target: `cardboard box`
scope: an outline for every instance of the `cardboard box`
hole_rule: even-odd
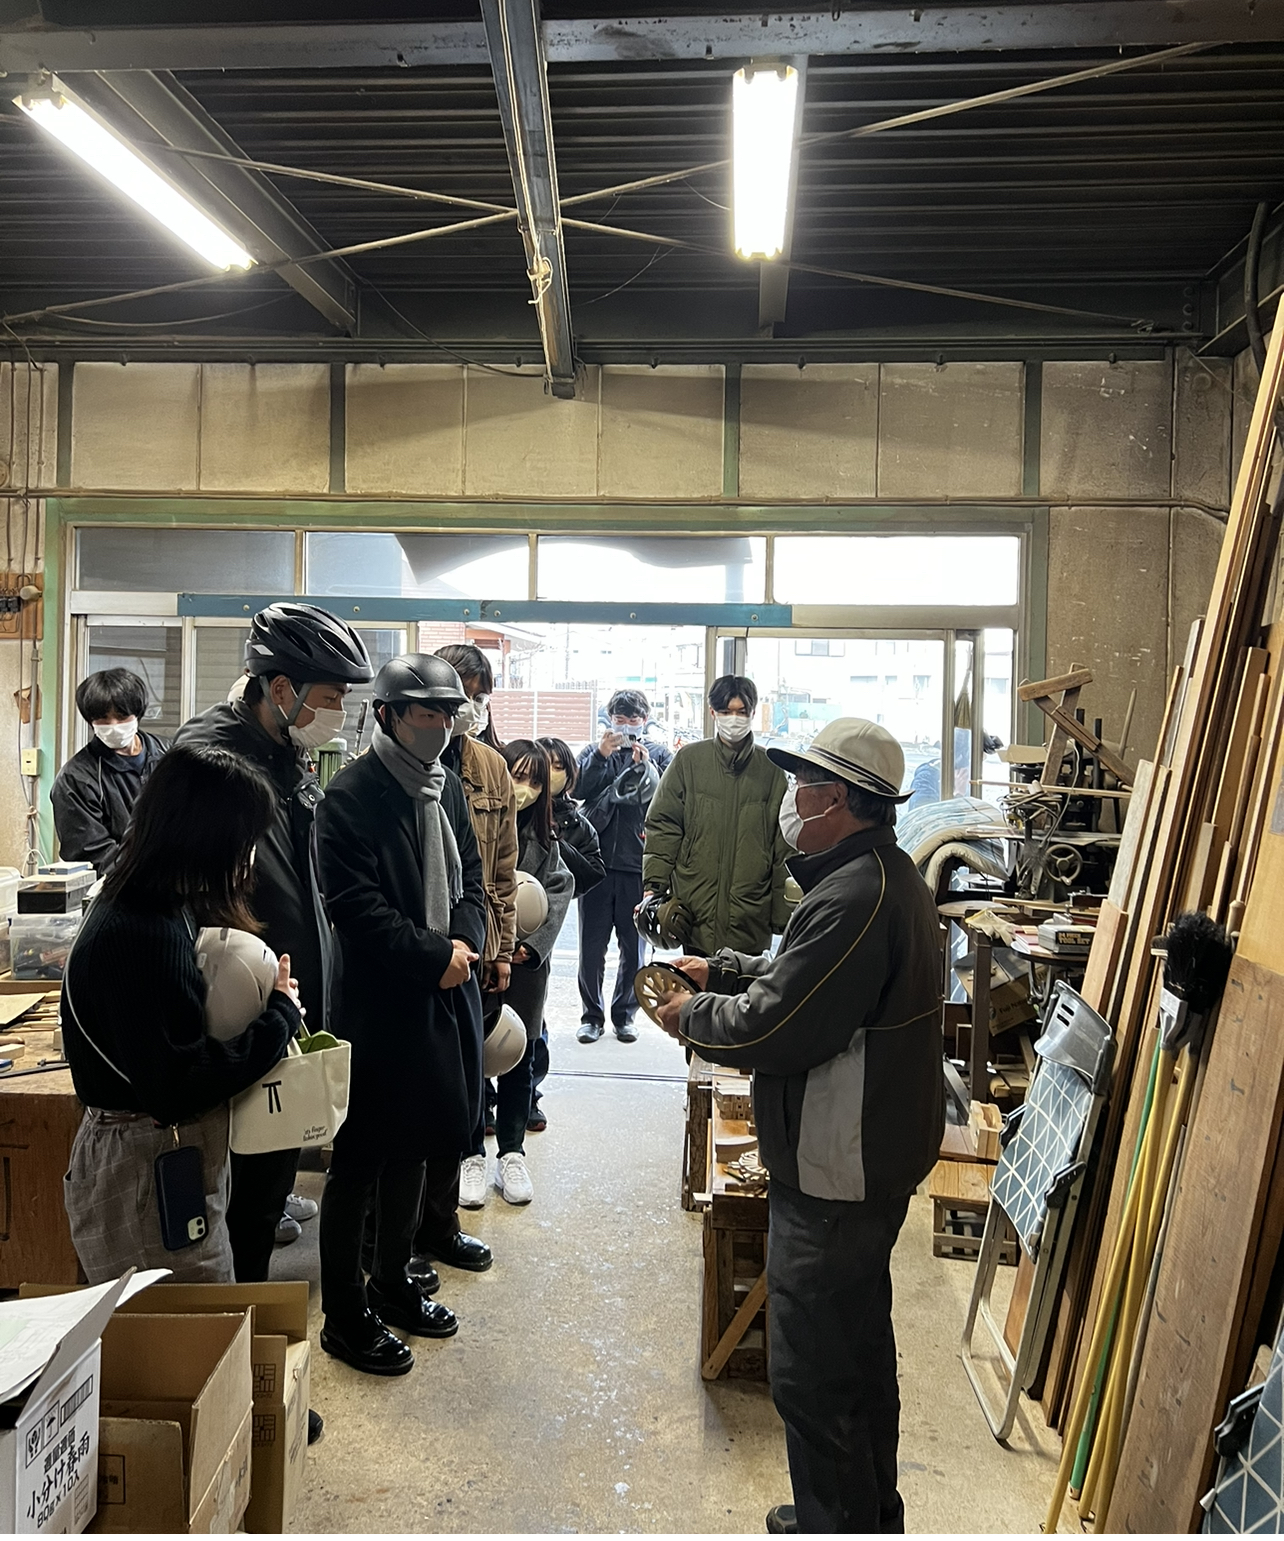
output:
[[[1026,963],[1011,949],[994,947],[991,957],[990,1033],[999,1033],[1021,1025],[1036,1018],[1037,1013],[1029,998],[1029,977]],[[953,968],[970,1003],[973,999],[975,955],[974,951],[964,956]]]
[[[202,1316],[117,1313],[104,1329],[102,1345],[102,1420],[100,1429],[98,1511],[92,1528],[99,1533],[231,1533],[239,1527],[249,1501],[252,1439],[252,1316],[248,1312]]]
[[[253,1453],[250,1502],[243,1519],[247,1532],[285,1531],[302,1487],[307,1448],[307,1418],[310,1396],[310,1349],[308,1341],[309,1290],[305,1281],[252,1284],[168,1284],[155,1286],[147,1296],[122,1308],[127,1311],[172,1314],[201,1314],[252,1311]]]
[[[95,1513],[101,1383],[101,1334],[126,1289],[145,1288],[158,1273],[132,1277],[133,1270],[121,1279],[84,1291],[6,1302],[0,1312],[0,1474],[0,1531],[30,1534],[65,1534],[83,1531]]]

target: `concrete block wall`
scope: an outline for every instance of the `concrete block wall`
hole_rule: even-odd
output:
[[[1042,498],[1049,502],[1047,668],[1086,664],[1099,675],[1084,704],[1117,732],[1133,685],[1139,694],[1128,754],[1151,753],[1171,667],[1182,654],[1190,621],[1205,605],[1221,534],[1215,510],[1225,509],[1255,385],[1249,361],[1204,360],[1183,352],[1151,361],[1047,361],[1035,383],[1021,363],[745,365],[739,380],[739,459],[724,466],[726,384],[721,366],[590,368],[574,403],[545,397],[539,372],[441,364],[351,365],[344,371],[344,443],[331,446],[331,371],[326,364],[80,363],[74,369],[62,484],[82,491],[309,496],[336,493],[451,499],[740,501],[747,504]],[[0,366],[0,466],[10,488],[50,489],[58,484],[57,369]],[[0,736],[10,709],[0,642]],[[12,827],[0,776],[0,829]],[[1039,411],[1027,412],[1027,399],[1037,383]]]

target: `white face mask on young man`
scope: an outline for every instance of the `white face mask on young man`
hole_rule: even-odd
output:
[[[309,750],[318,748],[330,742],[343,732],[346,721],[346,712],[340,709],[313,708],[313,719],[305,728],[292,723],[287,730],[291,740],[298,747]]]
[[[114,723],[93,724],[93,730],[95,735],[104,746],[114,751],[129,749],[138,733],[138,721],[135,717]]]
[[[716,735],[730,745],[738,744],[752,733],[752,723],[749,717],[734,713],[714,713],[714,722]]]
[[[452,730],[452,737],[458,738],[466,735],[476,737],[485,731],[489,722],[488,696],[480,695],[465,701],[456,714]]]
[[[297,692],[288,712],[278,705],[276,709],[280,723],[295,746],[305,750],[316,749],[330,742],[343,732],[346,721],[346,712],[341,708],[311,708],[312,718],[305,728],[291,718],[297,718],[306,707],[306,697],[310,686],[304,685],[301,695]]]
[[[796,803],[798,784],[789,786],[783,797],[779,813],[779,827],[786,842],[793,850],[799,850],[798,840],[805,823],[824,817],[829,810],[803,818],[797,811]]]

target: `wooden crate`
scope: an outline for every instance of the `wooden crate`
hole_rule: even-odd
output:
[[[704,1267],[702,1305],[701,1358],[702,1373],[706,1379],[737,1379],[763,1381],[768,1380],[767,1311],[763,1282],[766,1265],[766,1199],[741,1200],[761,1207],[762,1228],[735,1228],[717,1224],[712,1205],[704,1217]],[[737,1318],[751,1297],[762,1293],[764,1298],[746,1313],[747,1322],[737,1323]],[[728,1350],[720,1352],[719,1345],[735,1323],[739,1334]]]

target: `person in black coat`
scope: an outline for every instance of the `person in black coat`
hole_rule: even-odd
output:
[[[62,860],[91,862],[101,877],[113,863],[144,785],[168,748],[168,741],[142,731],[139,724],[148,707],[148,690],[143,678],[120,667],[88,675],[75,690],[78,713],[94,732],[90,742],[64,763],[50,791],[54,820]]]
[[[376,725],[372,748],[331,780],[317,820],[323,889],[339,942],[342,978],[335,1013],[336,1032],[353,1043],[349,1116],[336,1137],[321,1213],[322,1348],[360,1370],[379,1375],[403,1375],[414,1365],[410,1350],[388,1327],[422,1336],[449,1337],[459,1323],[408,1274],[427,1158],[467,1149],[482,1106],[482,1014],[477,969],[485,937],[486,907],[481,864],[461,781],[440,763],[455,713],[466,698],[458,676],[443,659],[407,654],[384,665],[374,681]],[[367,1286],[360,1261],[365,1216],[373,1200],[377,1216],[373,1269]]]
[[[274,818],[255,849],[255,904],[266,944],[278,954],[289,953],[311,1032],[326,1031],[333,972],[333,941],[321,899],[316,863],[314,819],[323,795],[310,756],[344,729],[344,698],[352,687],[370,682],[374,672],[360,636],[344,622],[318,607],[282,601],[255,614],[246,646],[246,678],[239,698],[219,703],[180,727],[175,745],[211,745],[230,750],[263,771],[277,791]],[[301,1219],[316,1216],[315,1203],[292,1192],[300,1152],[277,1151],[232,1157],[233,1187],[227,1216],[238,1283],[267,1281],[275,1242],[299,1239]]]

